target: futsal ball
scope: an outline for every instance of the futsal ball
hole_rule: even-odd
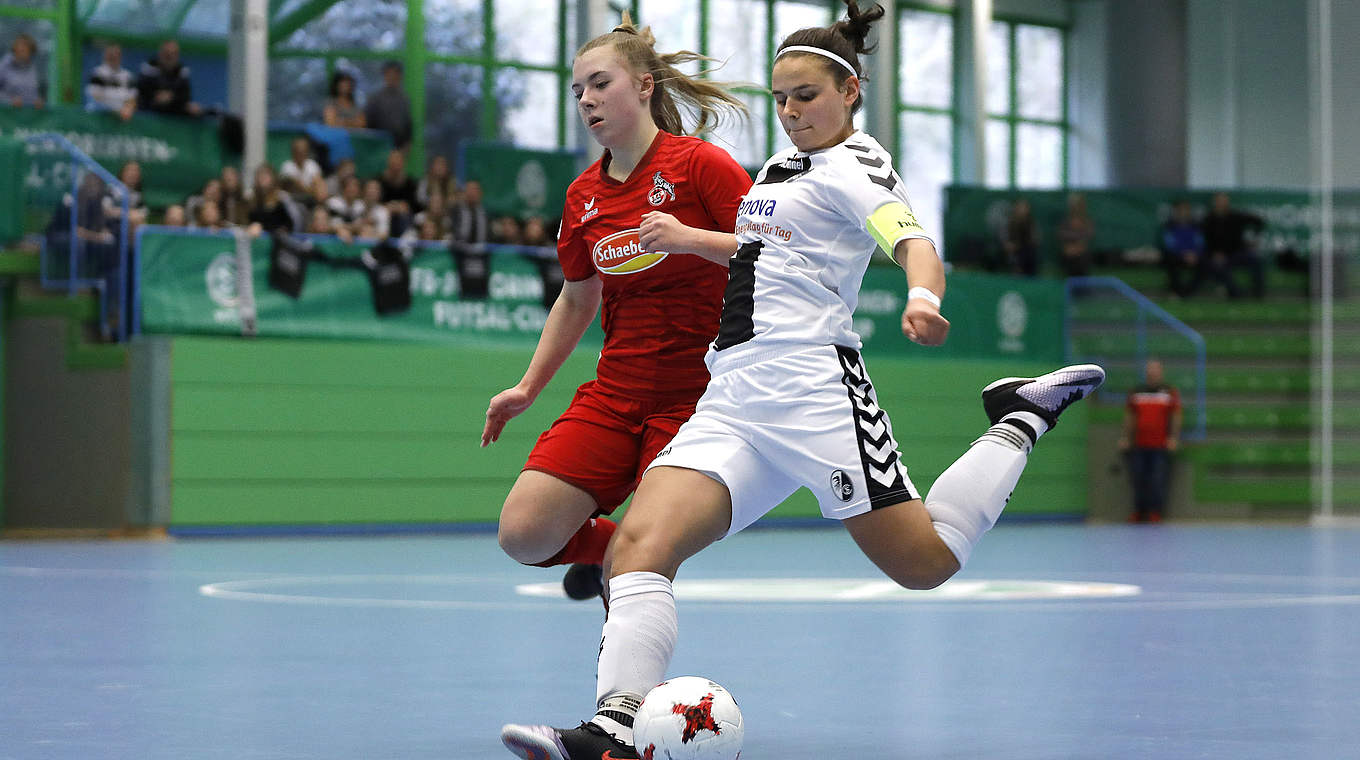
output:
[[[744,735],[744,723],[739,707],[730,693],[720,685],[706,678],[686,676],[670,679],[653,688],[646,696],[635,719],[634,738],[636,750],[644,760],[737,760],[740,756]]]

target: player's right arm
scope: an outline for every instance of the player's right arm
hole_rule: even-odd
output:
[[[549,313],[535,351],[528,368],[519,383],[493,397],[490,402],[481,441],[483,447],[497,440],[508,421],[528,408],[574,349],[596,316],[600,307],[603,283],[597,275],[581,280],[564,282],[562,290]]]

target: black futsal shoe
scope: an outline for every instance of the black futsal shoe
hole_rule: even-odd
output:
[[[1101,367],[1090,363],[1065,367],[1034,378],[1005,378],[994,381],[982,390],[984,409],[991,423],[995,424],[1008,414],[1021,411],[1032,412],[1044,420],[1051,428],[1057,424],[1058,416],[1071,404],[1089,395],[1103,383],[1106,374]]]
[[[603,581],[602,566],[597,564],[576,563],[571,565],[565,573],[562,582],[563,588],[566,595],[573,600],[587,600],[600,596],[603,591]]]
[[[525,760],[639,760],[639,756],[632,747],[618,740],[599,726],[589,721],[573,729],[559,729],[546,726],[534,726],[511,724],[503,726],[501,736],[503,743],[512,753]]]

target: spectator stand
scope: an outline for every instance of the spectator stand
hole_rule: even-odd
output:
[[[63,194],[52,198],[51,188],[26,188],[28,207],[54,209],[40,238],[41,252],[40,284],[46,290],[64,290],[71,298],[85,288],[98,292],[100,325],[105,338],[121,342],[129,336],[129,292],[123,285],[129,282],[129,194],[127,188],[110,172],[64,137],[53,132],[26,136],[31,161],[40,166],[44,174],[68,174],[70,179]],[[111,223],[103,218],[102,201],[108,194],[121,209],[118,221]]]
[[[1207,435],[1208,420],[1207,397],[1207,345],[1202,335],[1120,279],[1112,277],[1072,277],[1066,279],[1066,297],[1065,344],[1069,361],[1097,362],[1109,370],[1109,379],[1098,393],[1102,401],[1120,403],[1131,388],[1141,382],[1141,369],[1149,358],[1159,358],[1167,365],[1169,377],[1182,378],[1185,373],[1176,369],[1189,369],[1194,382],[1190,388],[1183,387],[1186,424],[1181,437],[1188,441],[1204,441]]]

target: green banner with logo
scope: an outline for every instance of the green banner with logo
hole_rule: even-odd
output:
[[[144,197],[148,205],[159,208],[182,201],[199,191],[207,180],[219,174],[224,163],[239,164],[241,157],[224,149],[217,120],[170,117],[139,113],[126,122],[110,111],[91,112],[75,106],[57,105],[42,109],[0,107],[0,137],[22,139],[36,134],[52,132],[60,134],[115,175],[124,162],[135,160],[142,166]],[[46,207],[55,204],[70,187],[70,167],[63,151],[32,144],[28,150],[31,160],[25,179],[28,203]],[[349,132],[360,176],[376,176],[384,168],[391,145],[389,135],[363,130]],[[293,128],[270,131],[267,144],[267,158],[277,166],[288,157],[291,138],[304,133]]]
[[[24,205],[23,181],[27,173],[27,157],[24,144],[14,139],[0,137],[0,246],[23,235]]]
[[[298,299],[269,286],[271,239],[266,236],[249,240],[249,281],[241,277],[236,237],[229,233],[195,235],[151,226],[140,237],[141,328],[148,333],[209,333],[282,337],[379,339],[433,342],[480,337],[500,343],[515,339],[536,341],[546,319],[543,276],[533,249],[491,247],[485,298],[464,298],[454,257],[447,246],[418,248],[409,262],[411,305],[405,312],[377,315],[372,286],[364,269],[313,260],[308,263]],[[366,245],[344,243],[334,237],[305,237],[331,259],[354,262],[366,251]]]
[[[207,333],[309,338],[352,338],[435,342],[482,337],[501,345],[509,340],[536,341],[546,318],[543,276],[534,249],[491,246],[485,298],[464,298],[454,257],[445,245],[416,249],[410,263],[411,308],[401,313],[378,316],[369,279],[362,269],[310,261],[298,299],[269,287],[270,238],[249,240],[249,281],[240,276],[236,237],[231,234],[193,234],[149,226],[140,238],[142,326],[147,333]],[[951,274],[943,311],[952,324],[947,344],[926,349],[904,338],[900,325],[907,287],[900,269],[871,267],[865,277],[854,322],[869,355],[902,355],[925,358],[992,358],[1059,361],[1063,358],[1062,329],[1064,293],[1060,282],[971,273]],[[354,261],[366,249],[331,237],[306,237],[330,258]],[[603,340],[597,323],[587,339],[597,345]]]
[[[556,218],[561,216],[566,190],[577,174],[576,154],[557,151],[537,151],[518,149],[503,144],[473,141],[464,144],[461,153],[462,177],[482,183],[484,194],[484,206],[493,214],[513,215],[522,218],[533,216]]]
[[[140,114],[125,122],[112,112],[89,112],[79,107],[58,105],[42,109],[0,109],[0,136],[22,139],[39,133],[52,132],[60,134],[115,175],[126,161],[137,161],[143,169],[144,197],[149,205],[160,206],[182,202],[185,197],[198,191],[206,180],[218,174],[223,163],[223,152],[215,122]],[[70,187],[70,165],[60,148],[29,145],[30,165],[25,181],[29,204],[54,205]]]
[[[1041,260],[1048,269],[1056,271],[1057,229],[1066,214],[1069,198],[1076,193],[1083,195],[1095,226],[1092,249],[1117,254],[1138,249],[1156,249],[1159,226],[1169,217],[1172,204],[1181,199],[1190,201],[1198,219],[1210,205],[1214,190],[1138,189],[1084,189],[1041,191],[1009,191],[970,186],[949,186],[943,226],[946,250],[951,262],[983,265],[1000,260],[999,241],[1012,203],[1021,196],[1030,202],[1039,233]],[[1229,190],[1233,207],[1259,216],[1266,222],[1257,245],[1268,256],[1291,250],[1304,256],[1316,248],[1315,238],[1320,227],[1321,210],[1318,197],[1305,192],[1257,190]],[[1334,194],[1336,249],[1344,254],[1360,251],[1360,190]]]
[[[949,338],[942,347],[924,347],[913,343],[902,334],[901,323],[907,289],[904,274],[896,268],[871,267],[865,275],[853,324],[863,340],[865,355],[903,355],[926,358],[1009,358],[1036,361],[1059,361],[1064,358],[1063,327],[1065,292],[1061,281],[1033,279],[957,271],[949,275],[942,313],[950,322]]]

